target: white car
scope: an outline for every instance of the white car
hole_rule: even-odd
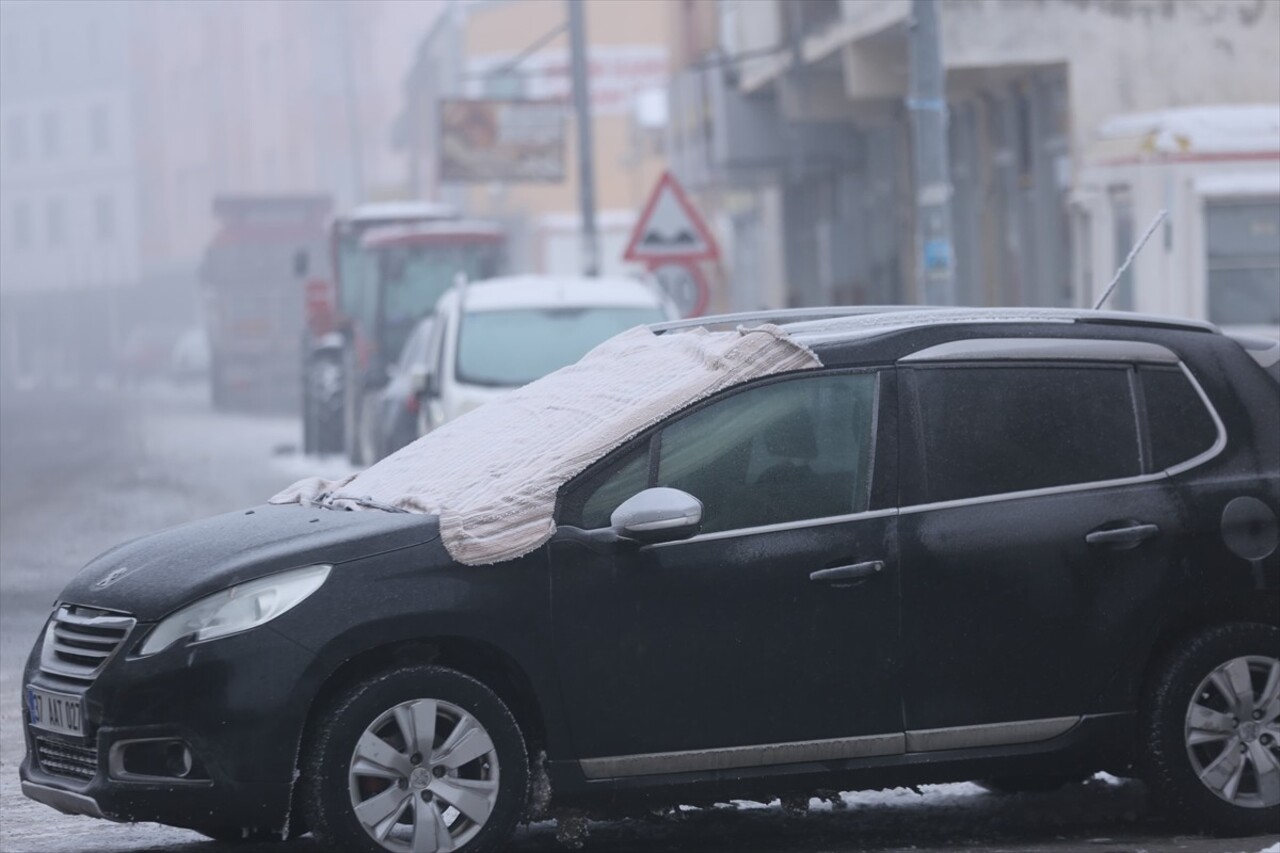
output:
[[[459,285],[439,299],[422,382],[424,393],[419,432],[425,433],[494,398],[574,362],[603,341],[634,326],[676,319],[675,307],[655,286],[634,279],[522,275],[491,279]]]

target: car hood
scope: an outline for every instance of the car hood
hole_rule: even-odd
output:
[[[436,516],[368,510],[345,511],[295,505],[264,505],[193,522],[136,539],[105,552],[85,566],[67,586],[59,599],[64,602],[126,612],[145,622],[157,620],[185,604],[227,587],[280,571],[320,563],[337,564],[424,543],[440,536]]]

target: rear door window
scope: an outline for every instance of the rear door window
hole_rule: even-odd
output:
[[[1139,369],[1145,400],[1153,469],[1159,471],[1187,461],[1209,450],[1217,440],[1218,429],[1203,400],[1183,371],[1177,368],[1144,366]]]
[[[904,504],[930,503],[1124,478],[1142,474],[1137,421],[1129,370],[1121,367],[1058,365],[938,366],[912,370],[917,459],[904,483]]]

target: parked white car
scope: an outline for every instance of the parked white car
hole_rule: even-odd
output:
[[[613,335],[635,326],[676,319],[675,307],[656,287],[644,282],[623,278],[587,278],[535,275],[521,275],[479,281],[455,287],[437,303],[435,324],[423,376],[424,403],[421,408],[420,432],[424,433],[496,397],[572,363]]]

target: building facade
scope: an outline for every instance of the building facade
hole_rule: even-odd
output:
[[[502,221],[511,235],[513,267],[559,274],[578,274],[582,268],[577,157],[565,0],[465,0],[453,3],[418,48],[417,62],[405,82],[405,107],[400,119],[401,141],[408,155],[409,178],[415,196],[452,201],[470,215]],[[665,166],[664,143],[670,36],[677,4],[647,0],[587,0],[584,7],[591,82],[596,204],[604,274],[616,274],[628,269],[621,256],[640,209]],[[492,181],[476,183],[449,182],[440,175],[439,140],[440,100],[451,98],[492,98],[547,101],[564,105],[563,178],[544,182]]]
[[[55,374],[78,373],[109,350],[118,329],[114,294],[139,276],[139,166],[135,135],[138,105],[131,64],[134,47],[130,7],[74,0],[62,3],[11,2],[0,15],[0,357],[6,377],[26,373],[39,363]]]
[[[392,143],[403,78],[417,42],[444,6],[442,0],[407,3],[394,0],[261,0],[251,3],[192,0],[176,3],[139,3],[126,0],[6,0],[0,13],[0,323],[5,374],[38,377],[101,371],[135,340],[159,339],[200,323],[199,268],[215,227],[212,204],[216,195],[325,194],[341,209],[372,199],[406,197],[404,158]]]
[[[919,301],[913,233],[917,187],[913,178],[908,101],[912,0],[696,0],[681,7],[702,33],[714,18],[716,35],[673,74],[669,146],[674,170],[714,205],[732,265],[730,302],[736,307]],[[1252,0],[944,0],[936,5],[946,89],[954,271],[961,305],[1066,305],[1085,299],[1073,275],[1072,193],[1084,152],[1104,124],[1117,116],[1199,104],[1280,103],[1280,5]],[[780,271],[785,287],[759,277],[759,271]]]

